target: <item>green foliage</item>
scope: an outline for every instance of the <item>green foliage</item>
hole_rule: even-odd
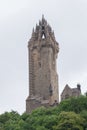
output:
[[[51,112],[51,108],[47,109],[43,107],[42,107],[40,108],[39,108],[33,111],[29,116],[26,121],[27,127],[28,129],[37,130],[41,129],[46,130],[53,130],[52,126],[57,124],[57,120],[58,116],[57,115],[53,115]]]
[[[58,109],[60,110],[58,111],[75,111],[73,112],[79,113],[84,110],[87,110],[87,97],[85,96],[81,96],[79,97],[71,98],[63,101],[61,102]]]
[[[87,110],[83,110],[83,112],[82,110],[80,114],[81,116],[82,117],[85,119],[84,126],[85,130],[87,129]]]
[[[59,114],[58,121],[58,125],[54,126],[54,130],[83,130],[84,123],[85,119],[80,116],[80,115],[73,112],[62,112]]]
[[[30,114],[24,113],[21,115],[14,111],[9,112],[5,112],[5,113],[0,115],[0,130],[86,130],[87,128],[87,96],[80,96],[82,97],[68,99],[61,102],[58,106],[54,107],[47,108],[43,107],[41,107],[35,110]]]

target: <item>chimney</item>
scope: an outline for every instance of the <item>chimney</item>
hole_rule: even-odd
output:
[[[81,90],[81,85],[79,84],[77,84],[77,89],[80,90]]]

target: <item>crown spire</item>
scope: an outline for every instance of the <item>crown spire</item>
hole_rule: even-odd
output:
[[[46,18],[45,20],[43,13],[42,15],[42,19],[38,21],[40,22],[37,24],[36,25],[35,29],[32,30],[32,34],[31,41],[32,39],[35,40],[40,40],[45,39],[43,40],[48,40],[48,39],[53,41],[56,42],[55,38],[54,33],[50,25],[48,24]],[[43,37],[44,37],[44,38],[43,39]]]
[[[42,14],[42,19],[44,19],[44,14]]]

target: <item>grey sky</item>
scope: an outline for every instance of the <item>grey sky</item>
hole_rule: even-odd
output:
[[[0,113],[4,112],[5,111],[16,110],[22,114],[25,110],[25,100],[28,95],[28,60],[27,43],[29,39],[31,36],[32,29],[41,18],[43,14],[51,26],[55,33],[56,39],[59,42],[60,50],[58,58],[58,64],[57,69],[58,67],[60,94],[63,89],[66,83],[67,85],[67,83],[72,87],[76,87],[76,84],[79,83],[81,84],[83,94],[87,89],[87,57],[86,59],[87,53],[87,0],[31,0],[0,0]]]

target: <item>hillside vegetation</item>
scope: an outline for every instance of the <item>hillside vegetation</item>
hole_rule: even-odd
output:
[[[19,115],[16,111],[6,112],[5,113],[0,115],[0,130],[87,130],[87,96],[81,96],[77,98],[71,98],[61,102],[58,106],[49,108],[41,107],[35,110],[30,114],[23,113],[22,115]]]

